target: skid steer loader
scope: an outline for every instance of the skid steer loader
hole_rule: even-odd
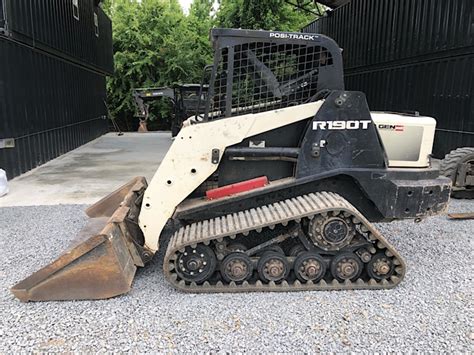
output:
[[[406,266],[401,256],[372,223],[400,219],[420,219],[445,212],[449,200],[451,181],[430,166],[430,157],[436,121],[432,118],[369,111],[364,93],[344,91],[341,50],[331,38],[316,34],[226,29],[213,29],[211,35],[215,54],[204,113],[188,119],[149,184],[141,177],[136,178],[89,208],[90,222],[81,233],[82,240],[55,261],[14,286],[11,292],[22,301],[109,298],[129,291],[136,269],[149,262],[165,239],[168,243],[163,263],[165,278],[178,290],[193,292],[220,292],[385,289],[398,285],[404,277]]]

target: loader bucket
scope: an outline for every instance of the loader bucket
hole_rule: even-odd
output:
[[[14,286],[11,290],[14,295],[23,302],[32,301],[98,299],[103,299],[113,297],[128,292],[134,277],[137,266],[144,266],[143,236],[137,222],[144,191],[148,185],[144,177],[136,177],[128,183],[90,207],[85,211],[91,218],[67,251],[50,264],[36,272]]]

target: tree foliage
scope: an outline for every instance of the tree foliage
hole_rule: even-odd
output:
[[[209,30],[215,26],[234,28],[239,28],[296,31],[313,19],[313,15],[299,11],[282,0],[219,0],[217,9],[213,8],[214,0],[194,0],[189,11],[189,15],[185,15],[177,0],[106,0],[101,4],[105,12],[111,17],[113,25],[113,45],[115,65],[115,74],[108,80],[107,84],[110,113],[119,123],[123,130],[133,130],[133,117],[135,109],[131,94],[133,88],[152,86],[171,86],[178,83],[193,83],[200,82],[204,66],[212,62],[212,52],[209,40]],[[156,128],[169,128],[170,105],[166,100],[162,100],[154,106],[152,119],[158,118]]]
[[[271,30],[290,31],[299,31],[305,25],[314,19],[314,15],[310,12],[298,11],[296,7],[288,2],[281,0],[265,0],[261,1],[255,0],[220,0],[218,16],[218,22],[221,27]],[[309,10],[315,10],[317,5],[307,5]],[[294,4],[299,4],[298,0],[294,0]]]

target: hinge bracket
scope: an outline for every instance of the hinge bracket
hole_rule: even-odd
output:
[[[220,154],[220,150],[215,148],[216,149],[212,149],[212,153],[211,158],[212,164],[218,164],[219,162]]]

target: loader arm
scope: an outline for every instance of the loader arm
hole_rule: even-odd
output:
[[[176,207],[210,176],[215,172],[226,148],[242,141],[246,138],[252,136],[313,117],[318,112],[324,101],[315,102],[256,114],[249,114],[187,126],[181,130],[151,181],[145,193],[143,202],[139,217],[139,225],[145,237],[145,246],[154,253],[158,250],[160,235],[168,219],[172,217]]]

